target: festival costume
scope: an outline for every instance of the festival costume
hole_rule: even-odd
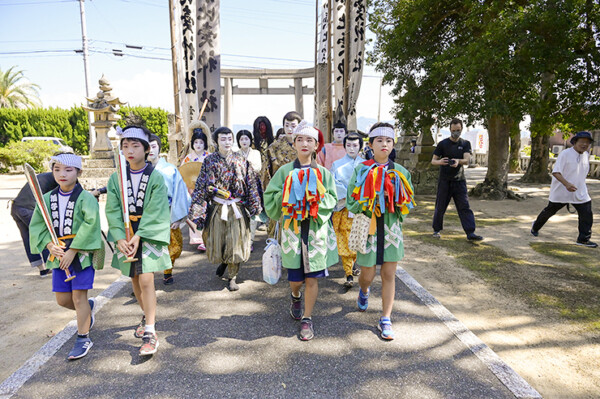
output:
[[[278,169],[287,164],[295,160],[297,155],[296,151],[288,140],[286,134],[282,134],[268,147],[267,151],[270,176],[269,182],[274,176]],[[271,219],[269,223],[267,231],[268,233],[268,237],[274,237],[275,234],[276,220]],[[263,184],[266,192],[266,187],[268,184]]]
[[[189,238],[190,236],[189,242],[191,245],[195,245],[204,246],[204,243],[202,237],[202,231],[199,229],[195,232],[189,229]],[[203,162],[210,153],[205,151],[200,158],[195,152],[192,152],[185,157],[182,163],[183,164],[190,162]],[[189,194],[191,195],[192,191],[190,189]]]
[[[111,267],[121,270],[122,274],[132,277],[139,274],[166,270],[172,267],[169,251],[171,215],[165,182],[162,174],[154,169],[151,163],[147,163],[142,172],[138,190],[134,194],[130,167],[128,163],[126,170],[128,183],[128,199],[131,224],[133,232],[141,238],[135,256],[138,260],[131,263],[124,263],[126,256],[117,250],[113,256]],[[118,184],[118,174],[114,173],[110,176],[107,189],[106,215],[109,226],[108,240],[115,242],[121,239],[126,239],[120,197],[121,196]]]
[[[347,210],[346,205],[346,196],[349,182],[356,166],[365,161],[364,159],[358,156],[354,159],[347,155],[332,164],[332,171],[337,191],[338,205],[334,208],[334,212],[332,218],[333,227],[336,233],[338,253],[342,261],[343,267],[346,277],[351,276],[354,262],[356,261],[356,253],[348,248],[348,240],[352,225],[354,215]]]
[[[355,214],[363,213],[372,219],[371,229],[366,246],[366,253],[357,252],[357,263],[362,266],[369,267],[387,262],[396,262],[401,260],[404,255],[402,228],[402,223],[409,209],[414,206],[413,195],[413,189],[410,173],[403,167],[396,163],[389,163],[379,166],[373,159],[361,163],[354,171],[348,186],[346,204],[348,211]],[[388,198],[394,198],[394,202],[386,200],[383,194],[382,188],[388,193]],[[382,186],[382,180],[385,176],[384,185]],[[393,170],[389,167],[393,165]]]
[[[346,151],[343,143],[328,143],[324,145],[321,151],[318,152],[317,158],[317,162],[328,170],[333,172],[332,166],[334,162],[341,159],[346,155]]]
[[[258,180],[259,192],[262,199],[262,194],[264,190],[258,174],[260,173],[262,168],[261,153],[257,150],[250,147],[248,152],[246,155],[241,149],[239,152],[250,164],[255,173],[255,175]],[[260,220],[260,216],[256,215],[258,216],[252,217],[250,223],[251,235],[250,239],[252,243],[254,240],[257,227],[258,223]]]
[[[93,195],[83,189],[78,182],[74,188],[70,193],[64,193],[57,187],[44,195],[44,201],[51,216],[54,229],[59,240],[65,244],[66,250],[71,247],[78,250],[69,268],[70,274],[75,274],[91,266],[93,261],[93,251],[103,248],[100,226],[100,219],[98,202]],[[44,221],[40,209],[36,207],[29,226],[30,240],[32,253],[41,253],[52,240]],[[50,269],[56,269],[60,267],[58,257],[46,262],[46,267]],[[61,205],[63,201],[67,204],[65,208]]]
[[[233,152],[225,157],[218,152],[211,154],[205,159],[192,196],[192,204],[189,211],[188,217],[196,224],[198,229],[204,229],[203,238],[207,248],[208,259],[214,264],[228,264],[229,279],[235,278],[238,272],[240,263],[247,261],[250,255],[250,231],[249,218],[259,214],[262,210],[257,177],[249,163],[241,154]],[[230,197],[226,199],[215,195],[215,191],[208,186],[230,193]]]
[[[306,273],[321,271],[338,262],[339,258],[336,248],[336,237],[330,220],[331,214],[337,202],[337,198],[334,180],[330,172],[313,161],[309,168],[302,168],[297,159],[279,168],[272,178],[264,194],[265,209],[268,216],[275,221],[281,220],[282,224],[281,242],[283,267],[290,269],[296,269],[303,268]],[[302,219],[303,214],[299,213],[298,206],[294,207],[288,206],[289,202],[302,203],[309,200],[306,189],[313,193],[318,190],[321,197],[317,204],[310,207],[311,212]],[[303,177],[311,170],[309,177],[307,188],[298,190],[293,189],[298,187],[302,188]],[[316,176],[320,184],[314,179]],[[297,182],[292,184],[292,179]]]
[[[167,195],[171,212],[171,224],[184,219],[187,215],[191,201],[190,195],[188,194],[187,187],[181,175],[175,166],[167,162],[163,159],[159,158],[158,163],[153,167],[163,175],[167,189]],[[172,265],[175,261],[181,254],[182,250],[182,234],[180,228],[178,227],[170,230],[170,237],[169,252]],[[171,274],[172,269],[168,269],[164,274]]]

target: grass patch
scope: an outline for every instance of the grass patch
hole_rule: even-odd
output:
[[[409,218],[406,222],[410,223],[412,218],[421,222],[425,221],[432,222],[435,209],[435,201],[427,200],[419,200],[417,207],[411,210]],[[485,218],[475,216],[477,226],[482,227],[499,225],[509,223],[517,222],[517,218]],[[444,216],[444,220],[445,224],[455,225],[460,226],[460,220],[456,211],[449,208]]]
[[[503,292],[520,297],[531,305],[550,310],[560,316],[582,324],[589,329],[600,331],[600,265],[598,261],[597,251],[566,245],[550,243],[535,243],[531,246],[538,252],[557,258],[563,262],[530,262],[510,255],[500,248],[484,243],[475,244],[467,241],[462,231],[445,231],[441,239],[432,238],[430,226],[422,223],[404,224],[403,231],[406,236],[446,249],[449,254],[455,258],[458,264],[472,271]]]

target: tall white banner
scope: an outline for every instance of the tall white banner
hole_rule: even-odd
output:
[[[175,30],[175,46],[177,61],[176,59],[179,93],[179,105],[181,114],[182,130],[184,133],[184,143],[187,137],[188,127],[191,121],[196,119],[198,115],[198,103],[196,69],[195,44],[195,26],[196,16],[194,0],[177,0],[173,2],[173,11]]]
[[[197,35],[196,37],[197,61],[198,102],[201,106],[206,98],[208,102],[203,115],[203,118],[212,131],[221,126],[221,86],[220,71],[221,67],[220,50],[220,0],[197,0]]]
[[[345,47],[346,17],[345,13],[346,9],[346,0],[334,0],[332,4],[333,24],[333,75],[334,99],[333,108],[337,110],[338,104],[342,104],[342,109],[346,109],[343,103],[344,97],[345,61]],[[334,123],[337,121],[331,121]]]
[[[349,38],[346,48],[348,49],[350,62],[347,69],[349,76],[348,100],[346,117],[348,121],[348,130],[357,130],[356,113],[356,104],[359,94],[361,85],[364,61],[366,21],[367,16],[366,5],[367,0],[346,0],[352,2],[350,9],[350,14],[347,21],[350,23]]]

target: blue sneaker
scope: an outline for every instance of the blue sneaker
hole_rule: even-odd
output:
[[[87,355],[88,351],[93,345],[93,344],[90,338],[85,338],[77,337],[73,348],[69,354],[67,360],[74,360],[79,359]]]
[[[395,335],[392,328],[392,324],[390,318],[386,317],[381,317],[378,323],[378,328],[381,334],[381,338],[387,340],[393,340],[395,336]]]
[[[89,329],[91,330],[95,322],[95,319],[93,311],[95,304],[95,300],[94,298],[90,298],[89,297],[88,302],[90,306],[91,314],[90,326]]]
[[[359,295],[357,301],[357,305],[359,309],[359,311],[363,312],[367,310],[368,306],[368,300],[370,293],[370,288],[366,294],[363,293],[362,289],[359,289]]]

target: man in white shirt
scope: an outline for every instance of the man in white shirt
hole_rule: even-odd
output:
[[[596,249],[598,245],[590,240],[592,231],[593,217],[591,203],[591,197],[589,196],[585,180],[589,170],[589,150],[593,142],[591,134],[585,131],[577,133],[571,140],[573,146],[561,152],[558,156],[552,172],[553,177],[551,184],[548,204],[538,216],[531,228],[531,234],[537,237],[540,230],[547,221],[551,217],[567,204],[572,204],[578,213],[579,223],[578,227],[579,233],[576,244]]]

